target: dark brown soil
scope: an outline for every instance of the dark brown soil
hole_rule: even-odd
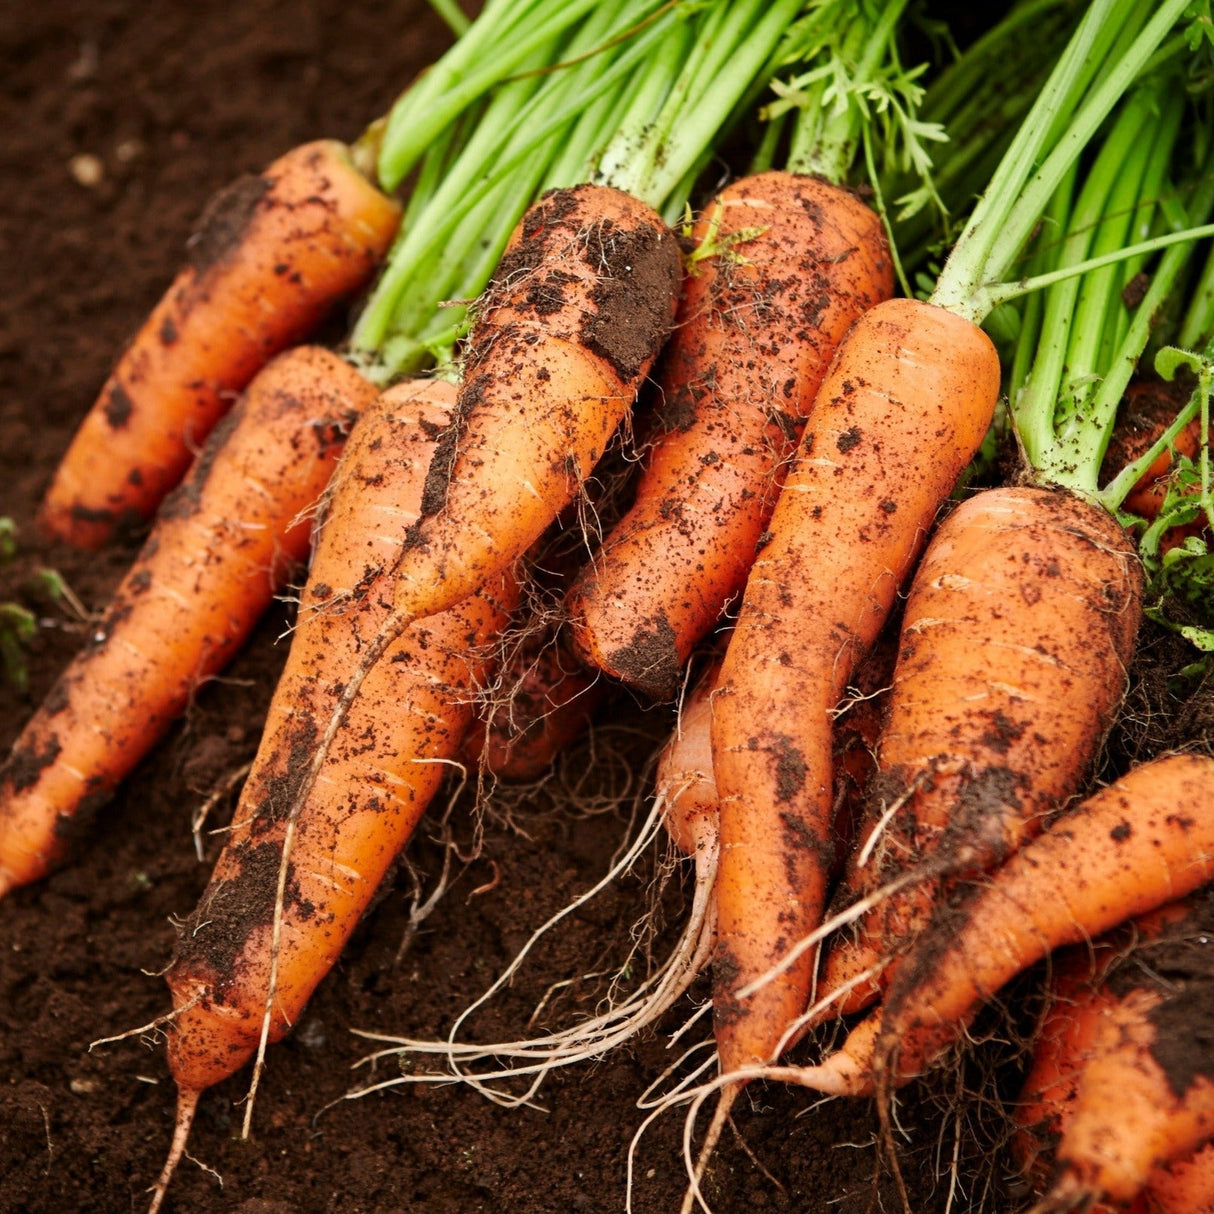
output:
[[[0,686],[0,745],[6,748],[87,633],[86,625],[30,586],[37,568],[58,568],[90,613],[102,610],[137,549],[137,540],[92,556],[43,544],[33,532],[32,515],[56,460],[126,337],[134,331],[185,254],[185,241],[212,193],[307,137],[353,137],[449,39],[424,0],[196,0],[193,4],[123,0],[46,0],[0,7],[0,512],[18,523],[22,552],[0,574],[0,601],[18,598],[41,614],[25,694]],[[465,1089],[403,1088],[322,1111],[367,1073],[349,1068],[367,1050],[352,1028],[438,1036],[514,955],[530,930],[602,872],[626,825],[624,812],[574,815],[560,793],[515,808],[525,835],[488,820],[482,856],[463,872],[398,964],[414,880],[402,868],[314,998],[295,1034],[272,1050],[248,1142],[238,1138],[247,1073],[204,1095],[190,1150],[215,1173],[184,1161],[169,1193],[168,1211],[323,1212],[622,1210],[628,1142],[641,1117],[634,1102],[670,1061],[662,1036],[650,1036],[622,1055],[551,1079],[534,1109],[506,1110]],[[169,1006],[160,977],[176,937],[170,918],[188,915],[203,888],[219,842],[204,835],[204,859],[196,857],[190,819],[208,793],[251,757],[283,649],[284,605],[127,782],[60,873],[0,903],[0,1211],[121,1211],[142,1208],[169,1143],[175,1097],[160,1047],[137,1037],[88,1052],[88,1042],[149,1022]],[[869,1105],[813,1107],[808,1095],[757,1086],[736,1115],[741,1138],[727,1133],[707,1189],[719,1214],[761,1208],[839,1214],[898,1205],[872,1144],[876,1121]],[[486,1033],[519,1027],[552,980],[601,968],[622,953],[648,894],[638,877],[578,913],[482,1024]],[[676,1209],[683,1182],[677,1153],[681,1119],[669,1116],[648,1132],[637,1159],[637,1214]],[[928,1183],[937,1134],[951,1157],[951,1122],[921,1113],[912,1096],[899,1112],[909,1137],[904,1161],[916,1211],[943,1210],[948,1182]],[[664,723],[617,704],[604,735],[659,737]],[[409,855],[427,890],[440,870],[441,849],[421,839]],[[606,763],[602,746],[597,759],[618,784],[627,766]],[[455,811],[456,834],[473,836],[463,809]],[[580,1007],[576,987],[554,1015]],[[568,764],[580,780],[588,751]],[[636,781],[644,746],[631,745]]]

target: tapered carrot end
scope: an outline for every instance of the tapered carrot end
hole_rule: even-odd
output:
[[[1057,1178],[1047,1193],[1029,1210],[1028,1214],[1072,1214],[1072,1212],[1087,1209],[1098,1200],[1100,1194],[1078,1179],[1073,1172],[1064,1171]]]
[[[0,865],[0,900],[18,884],[12,874],[2,865]]]
[[[717,1106],[703,1142],[693,1170],[690,1175],[688,1187],[679,1214],[692,1214],[697,1204],[706,1211],[711,1212],[700,1190],[700,1182],[714,1153],[733,1106],[743,1086],[742,1082],[735,1082],[721,1088]],[[685,1146],[690,1147],[689,1136]]]
[[[151,1189],[152,1197],[147,1214],[157,1214],[163,1202],[167,1189],[177,1165],[182,1158],[195,1115],[201,1089],[179,1088],[174,1133],[169,1152],[161,1172]]]

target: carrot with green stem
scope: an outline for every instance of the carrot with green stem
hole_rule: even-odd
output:
[[[412,513],[398,504],[397,553],[371,588],[376,612],[357,621],[358,656],[340,655],[341,672],[315,679],[304,715],[280,727],[275,713],[262,748],[276,780],[250,779],[249,808],[239,807],[237,826],[169,976],[175,994],[170,1055],[181,1093],[177,1134],[157,1192],[157,1202],[184,1147],[198,1092],[257,1053],[254,1089],[267,1043],[280,1034],[339,949],[376,882],[361,871],[381,874],[402,839],[382,837],[427,800],[445,760],[453,756],[472,706],[458,693],[480,678],[479,648],[505,624],[502,605],[515,563],[572,497],[618,425],[670,324],[679,272],[676,242],[652,207],[617,188],[590,185],[549,193],[526,217],[474,328],[459,400],[422,473]],[[750,77],[739,69],[728,89],[715,77],[716,57],[741,47],[747,71],[761,70],[779,36],[782,8],[708,5],[708,18],[736,34],[696,60],[700,104],[711,76],[717,87],[694,142],[672,150],[652,188],[660,201],[695,165]],[[383,801],[393,790],[366,790],[350,780],[369,763],[364,745],[385,705],[403,699],[413,707],[384,762],[405,765],[391,772],[411,813],[355,813],[365,795]],[[359,526],[346,522],[341,529],[345,546],[358,543]],[[252,916],[240,912],[245,886],[260,909]],[[317,931],[317,908],[323,906],[337,926]],[[492,528],[513,514],[511,535],[496,536]],[[291,660],[312,643],[297,633]],[[275,704],[300,699],[281,686]],[[670,118],[655,125],[655,138],[663,138]],[[226,914],[228,931],[219,931],[215,916]],[[305,665],[326,654],[307,650]],[[440,513],[438,535],[428,524]]]
[[[301,347],[278,356],[253,380],[243,400],[207,444],[192,473],[164,504],[148,542],[121,584],[106,615],[22,733],[0,775],[0,894],[41,877],[60,859],[87,816],[105,800],[185,708],[191,696],[231,658],[309,548],[312,511],[324,491],[354,419],[375,398],[376,389],[338,357],[320,348]]]
[[[339,301],[366,284],[391,240],[399,219],[399,206],[361,173],[344,144],[324,139],[292,150],[259,175],[241,178],[212,201],[190,246],[190,259],[127,348],[63,458],[41,506],[39,524],[51,536],[82,547],[99,548],[122,526],[145,521],[185,472],[208,433],[255,374],[275,354],[309,334]]]
[[[878,906],[828,949],[814,998],[838,1015],[858,1010],[879,996],[880,980],[856,985],[858,974],[882,970],[918,930],[951,881],[993,867],[1077,793],[1122,699],[1141,614],[1142,574],[1117,521],[1069,494],[1027,487],[977,494],[947,519],[928,549],[909,593],[887,725],[880,742],[880,777],[862,843],[834,900],[839,908],[918,868],[922,878]],[[1180,105],[1158,106],[1162,86],[1152,81],[1135,92],[1111,126],[1068,220],[1083,247],[1066,249],[1071,260],[1087,251],[1086,241],[1120,246],[1137,197],[1159,198],[1179,125]],[[1103,326],[1119,326],[1123,306],[1112,275],[1115,266],[1102,271],[1103,282],[1067,281],[1058,288],[1072,298],[1081,287],[1089,314],[1098,300],[1102,316],[1077,315],[1074,334],[1098,350]],[[845,987],[850,993],[836,1005],[827,1002]],[[1061,322],[1044,325],[1055,340]]]
[[[720,191],[689,234],[695,244],[674,333],[660,370],[659,434],[648,447],[633,506],[613,529],[567,598],[574,643],[587,662],[655,698],[670,697],[690,652],[740,592],[768,524],[786,466],[838,341],[857,315],[894,292],[894,262],[879,215],[848,189],[848,175],[862,142],[872,165],[873,122],[867,120],[859,98],[879,96],[903,117],[881,151],[886,160],[914,155],[925,174],[928,161],[921,140],[937,133],[913,120],[914,78],[898,61],[895,42],[904,4],[881,7],[823,5],[801,20],[790,36],[790,57],[809,57],[813,68],[780,87],[781,96],[796,95],[800,107],[784,169],[745,177]],[[845,92],[827,72],[831,62],[852,73]]]
[[[1091,6],[947,262],[930,301],[894,300],[867,311],[845,336],[820,392],[769,528],[772,537],[754,563],[727,656],[714,721],[714,761],[721,800],[721,857],[718,878],[719,964],[714,965],[714,1010],[722,1072],[767,1062],[808,1001],[813,964],[807,955],[776,965],[821,919],[826,893],[822,854],[831,847],[829,716],[852,664],[876,635],[940,505],[976,449],[993,415],[1001,372],[994,348],[977,324],[994,304],[992,284],[1005,277],[1073,161],[1180,16],[1184,5],[1174,0],[1148,18],[1140,6],[1112,1]],[[708,1141],[719,1130],[738,1087],[726,1085]]]
[[[177,1126],[170,1155],[155,1188],[155,1210],[184,1148],[200,1093],[256,1058],[245,1133],[267,1045],[283,1037],[337,957],[386,873],[446,775],[474,711],[477,688],[486,676],[494,639],[512,606],[514,587],[502,578],[457,608],[402,633],[366,682],[304,800],[297,797],[303,758],[310,754],[359,648],[373,638],[391,606],[391,569],[402,531],[417,514],[435,436],[449,418],[454,391],[442,381],[402,385],[384,394],[361,420],[326,504],[288,660],[271,704],[263,738],[207,889],[183,928],[166,977],[173,995],[173,1012],[163,1018],[170,1066],[178,1087]]]

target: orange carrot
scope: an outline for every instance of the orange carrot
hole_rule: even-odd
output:
[[[718,875],[718,953],[714,965],[714,1008],[722,1070],[768,1061],[786,1028],[805,1008],[812,965],[807,955],[747,999],[736,993],[764,973],[821,919],[833,846],[832,828],[831,716],[856,662],[877,636],[941,503],[974,453],[992,417],[1000,381],[997,355],[981,329],[943,309],[899,298],[876,306],[852,325],[826,375],[770,524],[770,539],[755,561],[721,675],[713,723],[714,768],[721,801],[721,856]]]
[[[673,322],[680,272],[677,243],[654,210],[634,197],[609,187],[586,185],[550,192],[526,214],[508,247],[473,328],[455,420],[434,456],[420,521],[410,532],[397,574],[396,609],[411,619],[431,614],[457,602],[522,556],[577,493],[627,413]]]
[[[1080,1202],[1131,1201],[1139,1214],[1169,1199],[1179,1176],[1198,1167],[1193,1156],[1197,1138],[1214,1136],[1214,1094],[1206,1091],[1206,1126],[1195,1125],[1193,1101],[1210,1082],[1211,1058],[1201,1045],[1210,1002],[1211,971],[1207,957],[1214,892],[1170,904],[1133,922],[1134,926],[1059,956],[1051,966],[1050,1007],[1039,1032],[1031,1069],[1014,1113],[1022,1129],[1016,1139],[1021,1165],[1047,1193],[1038,1210],[1069,1209]],[[1145,1084],[1146,1103],[1141,1105],[1130,1093]],[[1052,1177],[1047,1160],[1057,1158]]]
[[[560,635],[542,624],[539,628],[527,628],[501,667],[499,689],[490,697],[486,711],[465,736],[462,752],[464,762],[508,783],[533,781],[552,766],[558,755],[588,728],[590,720],[606,694],[606,683],[572,656]]]
[[[1170,382],[1149,378],[1134,381],[1127,390],[1105,455],[1101,481],[1108,479],[1147,451],[1173,421],[1191,394],[1191,380],[1179,376],[1176,381]],[[1173,468],[1174,453],[1194,458],[1200,449],[1200,421],[1196,418],[1176,435],[1172,450],[1159,455],[1122,501],[1123,510],[1151,521],[1156,518],[1164,502],[1168,477]]]
[[[1142,575],[1131,544],[1109,513],[1069,493],[1027,487],[991,490],[968,499],[942,524],[923,557],[907,599],[886,725],[879,742],[879,775],[859,849],[853,855],[834,908],[840,910],[909,872],[919,871],[921,878],[878,904],[827,951],[815,998],[820,1001],[851,988],[830,1013],[844,1015],[872,1003],[889,971],[882,968],[916,935],[955,882],[996,866],[1076,795],[1124,695],[1126,674],[1141,617]],[[862,982],[864,972],[882,975]]]
[[[681,854],[696,859],[698,868],[702,857],[716,852],[719,827],[719,805],[712,761],[711,738],[713,700],[722,660],[717,659],[703,672],[681,707],[676,728],[659,754],[654,784],[663,798],[666,830]]]
[[[1214,877],[1214,758],[1179,753],[1142,765],[1065,813],[955,905],[938,907],[932,921],[901,962],[887,990],[882,1007],[858,1024],[840,1049],[816,1068],[770,1068],[771,1075],[835,1094],[871,1094],[913,1078],[965,1029],[981,1005],[1009,980],[1059,946],[1080,942],[1200,887]]]
[[[453,395],[444,383],[403,385],[384,394],[360,424],[335,477],[286,666],[270,707],[263,739],[210,883],[183,930],[167,977],[175,1006],[167,1028],[169,1063],[179,1088],[178,1124],[172,1151],[157,1187],[157,1205],[184,1145],[198,1096],[286,1033],[333,962],[438,787],[472,717],[475,693],[487,670],[490,642],[512,607],[513,587],[503,578],[451,610],[403,632],[364,681],[304,801],[296,797],[306,764],[350,670],[391,609],[393,565],[403,531],[415,522],[435,439],[448,419]]]
[[[118,590],[109,611],[20,736],[0,777],[0,893],[41,877],[56,863],[90,811],[103,802],[179,715],[196,689],[228,662],[309,546],[311,523],[307,513],[323,493],[354,417],[376,396],[376,390],[344,361],[320,347],[300,347],[278,357],[252,382],[243,402],[212,436],[190,476],[165,503],[149,539]]]
[[[587,662],[655,698],[670,698],[692,648],[714,625],[726,603],[740,593],[774,505],[781,477],[837,343],[856,316],[893,292],[892,262],[878,215],[847,190],[804,175],[775,171],[742,179],[723,190],[696,225],[693,240],[703,255],[685,281],[675,332],[661,363],[659,421],[662,431],[648,450],[633,506],[615,527],[568,597],[574,645]]]
[[[194,453],[233,400],[271,356],[308,335],[338,300],[364,286],[395,233],[400,209],[356,169],[344,144],[328,140],[301,145],[274,162],[262,175],[242,177],[213,199],[190,246],[190,258],[127,348],[62,460],[40,510],[40,524],[50,536],[91,549],[106,543],[121,526],[146,519],[185,472]]]

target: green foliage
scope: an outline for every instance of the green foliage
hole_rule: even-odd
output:
[[[1201,420],[1201,446],[1196,459],[1176,456],[1160,513],[1140,540],[1140,550],[1149,578],[1146,615],[1179,634],[1205,654],[1214,654],[1214,553],[1210,548],[1210,536],[1214,534],[1214,494],[1211,490],[1209,440],[1209,403],[1214,374],[1214,349],[1202,354],[1170,346],[1162,348],[1155,357],[1156,372],[1169,381],[1183,368],[1195,374],[1197,381],[1192,402]],[[1186,530],[1179,543],[1164,544]]]

